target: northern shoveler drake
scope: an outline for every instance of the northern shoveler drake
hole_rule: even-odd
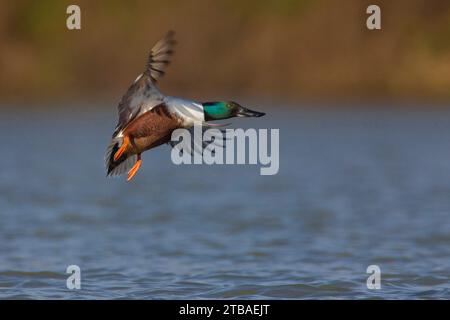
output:
[[[200,103],[185,99],[166,96],[160,92],[157,86],[157,80],[163,76],[165,67],[169,64],[174,51],[173,49],[176,43],[174,39],[174,32],[170,31],[165,37],[156,43],[150,52],[145,70],[134,82],[122,98],[118,106],[119,119],[106,153],[105,159],[108,177],[128,173],[127,181],[131,180],[141,166],[141,154],[145,151],[170,141],[172,132],[179,128],[191,128],[196,124],[200,124],[205,127],[214,126],[206,121],[226,119],[234,117],[262,117],[264,113],[250,110],[233,101],[224,101]]]

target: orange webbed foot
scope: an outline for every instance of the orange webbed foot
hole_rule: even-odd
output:
[[[125,136],[122,143],[121,147],[118,149],[114,155],[114,161],[116,161],[120,158],[127,148],[129,143],[129,137],[127,136]]]
[[[139,154],[136,162],[133,166],[128,172],[128,174],[127,181],[128,181],[132,180],[135,175],[139,169],[141,165],[142,162],[140,154]]]

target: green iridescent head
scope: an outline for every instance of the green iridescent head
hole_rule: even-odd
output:
[[[243,107],[237,103],[232,101],[220,101],[218,102],[206,102],[202,104],[204,109],[205,121],[215,120],[226,119],[234,117],[262,117],[265,113],[254,111],[248,109]]]

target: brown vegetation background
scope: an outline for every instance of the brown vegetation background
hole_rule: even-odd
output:
[[[169,0],[149,1],[85,0],[69,1],[0,1],[0,101],[68,101],[92,99],[106,99],[117,100],[128,86],[143,69],[147,54],[152,45],[170,29],[176,30],[179,44],[172,64],[159,84],[165,93],[176,95],[182,95],[201,100],[231,95],[276,99],[321,99],[333,101],[389,99],[437,101],[447,101],[450,97],[450,1],[446,0],[278,0],[221,0],[211,1],[203,0],[181,1]],[[370,31],[366,29],[366,7],[371,4],[378,4],[382,11],[382,31]],[[69,31],[66,27],[66,9],[69,4],[78,4],[81,8],[82,31]]]

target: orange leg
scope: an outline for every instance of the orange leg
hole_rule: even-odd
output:
[[[126,150],[130,141],[128,136],[124,136],[123,141],[121,146],[116,152],[114,155],[114,161],[117,161]]]
[[[142,161],[141,158],[141,154],[138,154],[137,156],[137,160],[135,164],[133,166],[128,172],[128,174],[127,181],[133,180],[132,179],[139,169],[141,165]]]

